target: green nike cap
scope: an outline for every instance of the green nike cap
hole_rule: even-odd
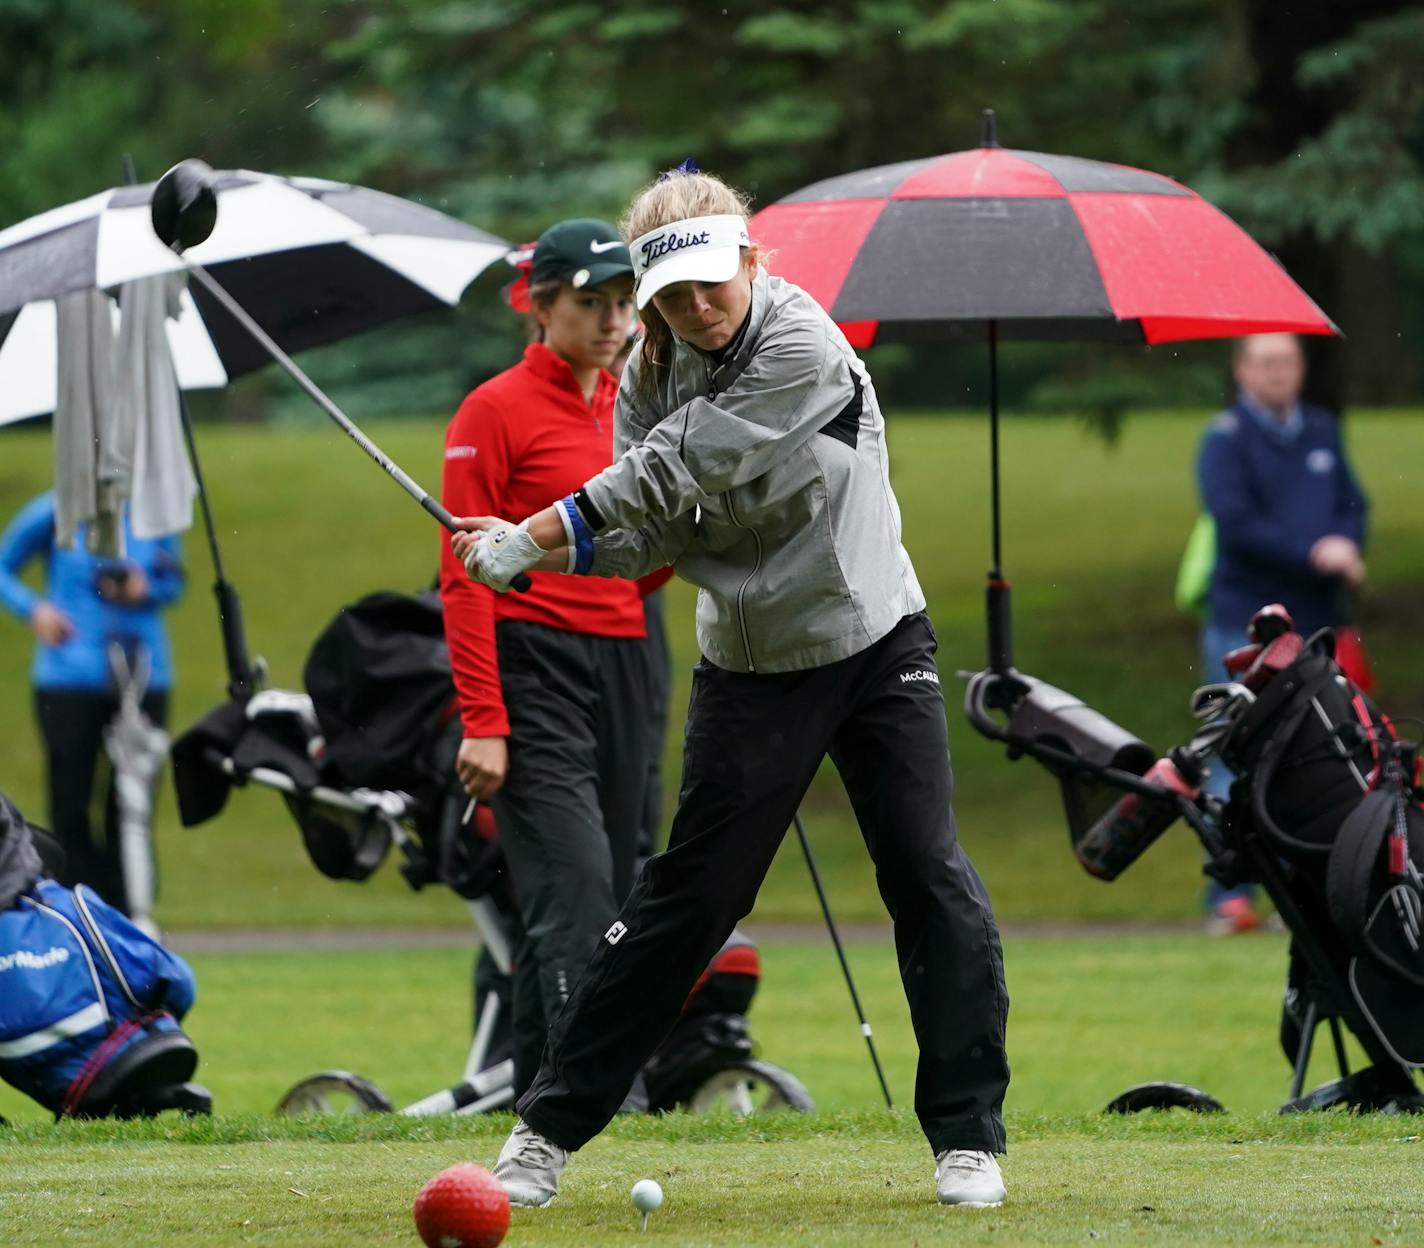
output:
[[[566,281],[579,288],[597,286],[619,276],[633,276],[633,267],[628,247],[613,225],[596,219],[573,219],[551,226],[539,238],[534,251],[530,281],[535,285],[548,281]]]

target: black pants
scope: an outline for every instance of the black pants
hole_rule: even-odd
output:
[[[93,888],[109,904],[127,914],[127,896],[123,876],[117,800],[110,763],[103,742],[103,730],[118,715],[118,698],[98,692],[39,689],[35,691],[36,718],[46,747],[50,827],[67,854],[67,884],[83,883]],[[140,703],[145,714],[158,726],[167,726],[167,692],[149,692]]]
[[[642,641],[577,634],[523,621],[505,621],[495,627],[500,678],[510,721],[508,777],[492,802],[524,932],[516,949],[512,1004],[516,1094],[522,1093],[533,1079],[553,1020],[631,887],[646,784],[648,734],[643,730],[649,676],[646,649]]]
[[[850,796],[894,930],[901,975],[920,1052],[915,1098],[917,1115],[933,1149],[1005,1150],[1001,1108],[1009,1076],[1004,1041],[1007,1005],[999,937],[983,885],[955,836],[945,713],[933,656],[936,644],[927,616],[904,618],[891,634],[853,658],[809,671],[745,676],[698,664],[687,721],[682,789],[667,851],[650,860],[552,1029],[542,1068],[517,1110],[534,1129],[567,1149],[577,1149],[607,1125],[642,1063],[673,1026],[693,983],[739,919],[750,911],[763,878],[823,755],[830,753]]]

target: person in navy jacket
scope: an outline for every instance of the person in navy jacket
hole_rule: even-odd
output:
[[[177,538],[140,539],[134,536],[125,517],[125,559],[101,559],[86,548],[87,526],[82,526],[72,548],[60,548],[55,541],[55,500],[46,492],[23,507],[0,537],[0,605],[29,626],[37,641],[32,671],[37,719],[46,749],[50,821],[69,858],[71,881],[87,883],[109,904],[124,911],[126,899],[120,856],[116,799],[108,782],[103,829],[90,826],[95,785],[109,780],[102,733],[118,710],[118,691],[110,650],[117,643],[129,665],[147,663],[148,681],[142,707],[153,723],[165,725],[173,672],[169,642],[160,611],[181,596],[184,580]],[[38,593],[20,578],[26,565],[43,560],[44,590]]]
[[[1253,613],[1273,601],[1285,604],[1303,636],[1344,623],[1348,592],[1363,583],[1368,503],[1350,467],[1334,413],[1300,401],[1305,375],[1304,354],[1294,334],[1261,334],[1237,340],[1233,360],[1238,391],[1230,408],[1215,418],[1202,441],[1196,468],[1201,498],[1216,527],[1216,558],[1209,589],[1208,614],[1202,637],[1203,682],[1224,679],[1224,654],[1247,643],[1246,628]],[[1211,895],[1216,931],[1244,930],[1256,924],[1248,892]],[[1215,776],[1217,786],[1230,778]]]

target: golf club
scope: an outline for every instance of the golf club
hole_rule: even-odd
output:
[[[180,385],[177,390],[180,420],[189,460],[197,488],[197,495],[214,573],[213,589],[216,600],[225,661],[228,675],[228,693],[231,698],[244,701],[261,687],[265,678],[264,664],[260,657],[255,663],[249,656],[240,598],[236,586],[227,580],[216,526],[184,390]],[[132,157],[125,154],[121,161],[124,185],[137,186],[138,176]],[[172,214],[176,206],[168,195],[176,195],[181,188],[169,187],[161,212]],[[175,228],[165,219],[164,231]]]
[[[217,301],[352,440],[431,515],[452,533],[461,532],[450,512],[389,458],[295,363],[213,276],[198,264],[183,257],[188,272]],[[157,237],[177,255],[202,242],[211,234],[218,218],[214,171],[204,162],[190,158],[172,167],[155,185],[151,205],[151,221]],[[518,592],[527,592],[532,584],[527,574],[519,574],[511,584]]]
[[[813,883],[853,1004],[887,1108],[893,1109],[893,1103],[874,1042],[872,1029],[867,1019],[852,976],[840,937],[831,913],[828,900],[804,825],[798,809],[793,821]]]

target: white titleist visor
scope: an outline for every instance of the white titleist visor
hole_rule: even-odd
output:
[[[751,245],[745,219],[738,214],[722,214],[685,219],[646,233],[630,243],[636,285],[636,304],[641,311],[656,293],[671,284],[688,281],[720,283],[733,278],[741,262],[741,248]]]

